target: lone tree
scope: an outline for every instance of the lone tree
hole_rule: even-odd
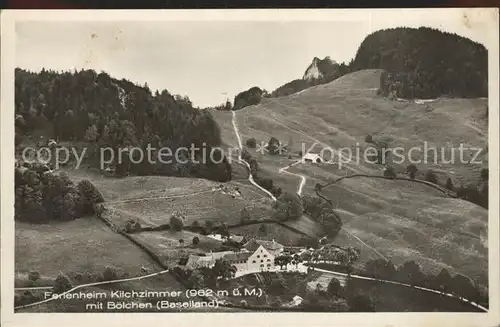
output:
[[[279,197],[273,206],[273,214],[274,218],[280,221],[284,221],[290,219],[294,219],[298,218],[302,215],[303,211],[303,205],[300,197],[296,194],[286,192],[279,196]]]
[[[409,175],[410,179],[415,179],[416,174],[418,170],[415,164],[409,164],[406,169],[407,174]]]
[[[214,267],[213,265],[212,271],[217,278],[228,279],[234,277],[235,274],[237,270],[235,266],[231,265],[229,261],[222,259],[216,259]]]
[[[184,222],[183,218],[179,215],[178,214],[174,214],[170,219],[170,224],[171,228],[177,231],[181,231],[184,226]]]
[[[107,265],[103,273],[103,280],[105,281],[109,281],[114,280],[118,278],[116,269],[115,268]]]
[[[181,238],[182,239],[178,239],[180,240],[178,241],[180,246],[182,246],[184,244],[184,240]]]
[[[192,243],[194,245],[200,244],[199,243],[200,241],[198,237],[196,235],[194,238],[193,236]]]
[[[213,229],[214,226],[213,221],[209,220],[205,220],[204,225],[204,227],[207,233],[211,233]]]
[[[445,189],[452,190],[454,189],[454,187],[453,183],[450,177],[448,177],[446,183],[445,187],[447,188]]]
[[[426,173],[425,178],[426,181],[436,184],[438,183],[438,180],[436,175],[433,171],[429,169]]]
[[[257,144],[257,142],[255,138],[251,138],[246,141],[246,144],[249,149],[250,148],[256,148]]]
[[[69,279],[65,274],[61,273],[56,277],[53,288],[54,293],[62,293],[71,289],[72,285]]]
[[[273,137],[271,137],[269,141],[267,146],[267,150],[272,154],[276,154],[279,152],[280,142],[277,138]]]
[[[100,203],[104,202],[104,198],[100,191],[88,180],[82,180],[77,184],[77,188],[79,192],[82,208],[82,212],[85,214],[94,214],[94,204]]]
[[[331,297],[339,297],[340,294],[342,290],[342,287],[338,279],[336,278],[332,278],[327,287],[327,294]]]
[[[281,255],[276,257],[274,262],[276,266],[277,265],[280,266],[280,269],[284,269],[282,268],[285,267],[290,263],[292,262],[292,257],[288,255]]]
[[[368,143],[372,143],[374,142],[373,138],[371,134],[368,134],[365,138],[365,142]]]

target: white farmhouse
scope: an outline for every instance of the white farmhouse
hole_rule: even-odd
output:
[[[312,153],[307,153],[302,157],[303,162],[312,163],[321,163],[324,161],[322,157],[318,154]]]
[[[238,252],[229,251],[217,252],[212,252],[208,253],[204,256],[194,255],[190,255],[186,264],[186,268],[191,269],[195,269],[205,267],[210,268],[214,266],[216,260],[221,259],[227,260],[232,265],[236,267],[239,273],[266,271],[271,271],[275,270],[274,259],[283,252],[284,246],[274,241],[255,240],[255,239],[246,243],[243,247],[242,251]]]

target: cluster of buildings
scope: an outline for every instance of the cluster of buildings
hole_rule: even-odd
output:
[[[186,268],[191,269],[198,269],[203,267],[212,268],[216,260],[221,259],[227,260],[229,263],[237,268],[237,276],[248,272],[271,271],[275,269],[274,261],[276,257],[283,254],[284,250],[284,246],[278,243],[273,240],[271,241],[253,239],[243,244],[243,245],[240,251],[233,251],[211,252],[207,253],[203,256],[199,255],[190,255],[186,264]]]

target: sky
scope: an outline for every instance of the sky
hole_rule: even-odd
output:
[[[487,46],[487,26],[476,20],[473,26],[463,17],[446,18],[441,15],[420,15],[396,12],[390,16],[386,15],[372,16],[368,19],[343,19],[336,21],[185,21],[100,21],[96,22],[76,21],[24,21],[16,23],[16,66],[38,72],[42,68],[57,70],[90,69],[106,72],[117,79],[125,78],[142,85],[146,82],[152,90],[167,90],[171,93],[189,96],[195,106],[201,107],[218,105],[228,98],[232,101],[237,93],[255,86],[271,91],[288,82],[301,77],[314,57],[323,58],[327,56],[338,62],[348,62],[354,57],[359,46],[367,35],[381,29],[403,26],[412,27],[427,26],[462,35]]]

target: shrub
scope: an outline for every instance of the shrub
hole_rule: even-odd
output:
[[[135,221],[134,225],[133,223],[133,228],[135,232],[140,232],[142,229],[141,224],[137,221]]]
[[[452,285],[453,280],[451,275],[447,269],[443,268],[437,276],[435,276],[432,282],[433,286],[440,290],[445,292],[449,292]]]
[[[183,218],[179,215],[174,214],[170,219],[170,225],[172,228],[173,229],[177,231],[181,231],[184,226],[184,222]]]
[[[476,286],[469,278],[460,274],[456,274],[452,279],[450,287],[450,291],[469,300],[475,301],[480,297],[480,293]]]
[[[484,168],[482,169],[481,169],[480,173],[480,177],[482,181],[488,181],[489,177],[489,170],[488,168]]]
[[[255,138],[251,138],[246,141],[246,146],[247,144],[248,148],[256,148],[257,144],[257,142]]]
[[[370,134],[365,137],[365,142],[368,143],[373,143],[374,141],[372,135],[370,135]]]
[[[211,233],[214,227],[213,221],[209,220],[205,220],[204,225],[205,228],[207,233]]]
[[[116,269],[114,267],[108,266],[107,266],[104,271],[102,277],[104,281],[109,281],[114,280],[118,278]]]
[[[365,272],[368,276],[381,279],[389,279],[389,280],[393,279],[396,274],[396,269],[394,265],[393,265],[391,261],[387,261],[383,259],[374,259],[376,260],[371,260],[366,263],[365,268]]]
[[[125,228],[124,229],[126,233],[132,233],[133,231],[133,223],[131,221],[127,221],[125,225]]]
[[[454,187],[453,183],[450,177],[448,177],[446,183],[445,187],[447,188],[445,189],[452,190],[454,189]]]
[[[71,289],[72,285],[69,278],[64,274],[60,273],[56,278],[54,283],[53,290],[54,293],[62,293]]]
[[[339,281],[339,280],[334,277],[335,278],[332,278],[327,287],[327,294],[331,297],[338,297],[340,294],[342,290],[342,287]]]
[[[40,273],[37,271],[30,271],[28,275],[29,280],[33,282],[37,281],[40,277]]]
[[[436,184],[438,183],[438,180],[436,175],[432,170],[428,170],[426,173],[425,178],[426,181]]]
[[[410,164],[406,167],[406,171],[409,176],[411,179],[415,179],[416,174],[418,170],[415,164]]]
[[[367,295],[361,294],[357,294],[349,298],[347,302],[349,307],[349,311],[354,312],[375,312],[375,307],[373,302],[369,296]]]
[[[277,154],[280,150],[280,142],[277,138],[273,137],[271,137],[268,143],[267,148],[270,154]]]
[[[76,274],[75,272],[74,278],[76,281],[81,282],[82,282],[83,278],[83,274],[78,272]]]
[[[300,197],[296,194],[286,192],[281,195],[273,205],[273,214],[274,218],[280,221],[284,221],[290,219],[294,219],[298,218],[302,215],[303,211],[303,206]]]
[[[420,266],[414,261],[408,261],[403,264],[397,271],[397,280],[401,282],[406,283],[413,285],[423,285],[425,277],[421,270]]]
[[[24,305],[32,303],[36,301],[37,299],[34,295],[30,290],[25,290],[21,296],[16,296],[14,300],[16,305]]]
[[[104,202],[103,196],[97,188],[88,180],[82,180],[77,184],[77,188],[79,192],[80,196],[82,214],[95,214],[95,208],[94,204]]]

